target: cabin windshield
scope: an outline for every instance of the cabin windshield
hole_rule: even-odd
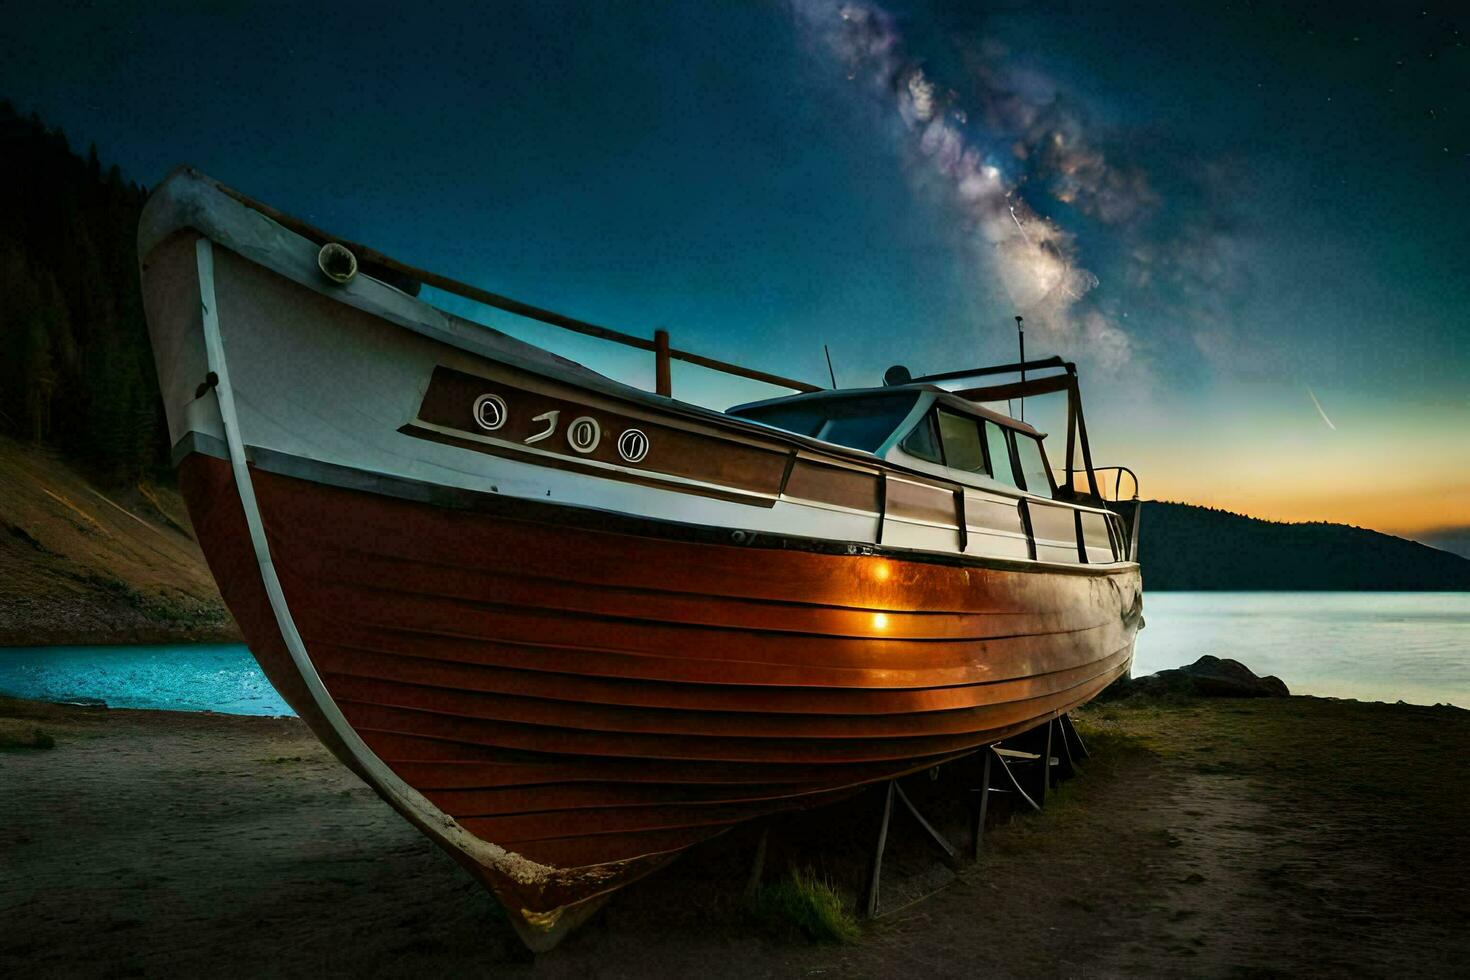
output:
[[[1055,491],[1040,438],[1002,425],[992,420],[978,418],[936,405],[902,440],[898,446],[908,455],[956,470],[986,475],[999,482],[1043,497],[1054,497]]]
[[[1025,489],[1039,495],[1052,496],[1055,489],[1050,470],[1046,462],[1040,439],[1016,431],[1013,435]]]
[[[986,419],[983,423],[991,464],[990,475],[999,482],[1014,486],[1019,486],[1012,460],[1010,442],[1010,432],[992,421]]]
[[[802,435],[869,452],[877,452],[914,407],[917,394],[908,391],[860,396],[803,398],[737,407],[730,410],[731,415],[756,421]]]
[[[968,472],[987,473],[985,450],[975,418],[939,408],[936,413],[944,458],[944,464],[952,468]]]

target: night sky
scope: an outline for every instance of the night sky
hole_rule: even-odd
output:
[[[874,384],[895,361],[924,372],[1014,359],[1014,313],[1026,315],[1029,355],[1060,353],[1080,363],[1097,461],[1133,464],[1145,493],[1284,519],[1328,519],[1410,534],[1470,522],[1470,14],[1451,5],[1086,4],[1020,2],[541,3],[462,5],[307,5],[157,4],[145,15],[109,3],[7,10],[0,46],[0,94],[149,186],[184,161],[263,200],[412,263],[635,334],[667,326],[677,345],[825,384],[822,344],[830,345],[840,385]],[[633,383],[652,384],[648,357],[445,302],[455,310],[554,347]],[[677,366],[674,393],[718,407],[771,393]]]

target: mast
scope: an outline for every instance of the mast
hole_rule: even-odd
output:
[[[1020,375],[1020,380],[1023,386],[1026,380],[1026,363],[1024,343],[1024,335],[1023,316],[1015,315],[1018,332]],[[1025,421],[1024,410],[1024,395],[1019,402],[1019,416],[1021,421]]]

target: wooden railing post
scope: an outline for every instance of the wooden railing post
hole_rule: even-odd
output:
[[[656,360],[656,393],[661,396],[670,397],[671,391],[670,347],[668,330],[656,329],[654,336],[654,341]]]

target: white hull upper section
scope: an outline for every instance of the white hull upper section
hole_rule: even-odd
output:
[[[972,516],[968,530],[893,508],[850,506],[748,487],[735,493],[701,479],[653,473],[568,452],[570,419],[555,418],[556,431],[543,441],[501,439],[493,429],[453,433],[457,441],[432,441],[436,423],[418,418],[436,368],[484,378],[489,393],[504,379],[535,394],[576,398],[591,419],[609,416],[692,432],[718,430],[729,443],[795,449],[799,457],[870,474],[884,471],[889,484],[934,482],[922,473],[901,476],[873,456],[817,443],[619,384],[562,358],[437,309],[365,274],[339,286],[317,269],[317,245],[221,192],[208,180],[186,171],[176,173],[154,193],[144,212],[139,239],[152,340],[173,444],[225,445],[216,399],[195,396],[209,372],[201,324],[195,255],[196,233],[214,241],[214,292],[220,341],[229,366],[240,437],[246,447],[416,482],[661,520],[841,542],[1031,561],[1024,527]],[[1010,509],[1029,495],[964,487],[964,512]],[[1066,548],[1045,549],[1039,539],[1035,553],[1049,564],[1069,564]],[[1117,565],[1104,547],[1088,539],[1090,562]],[[1036,508],[1070,518],[1072,509],[1031,497]]]

